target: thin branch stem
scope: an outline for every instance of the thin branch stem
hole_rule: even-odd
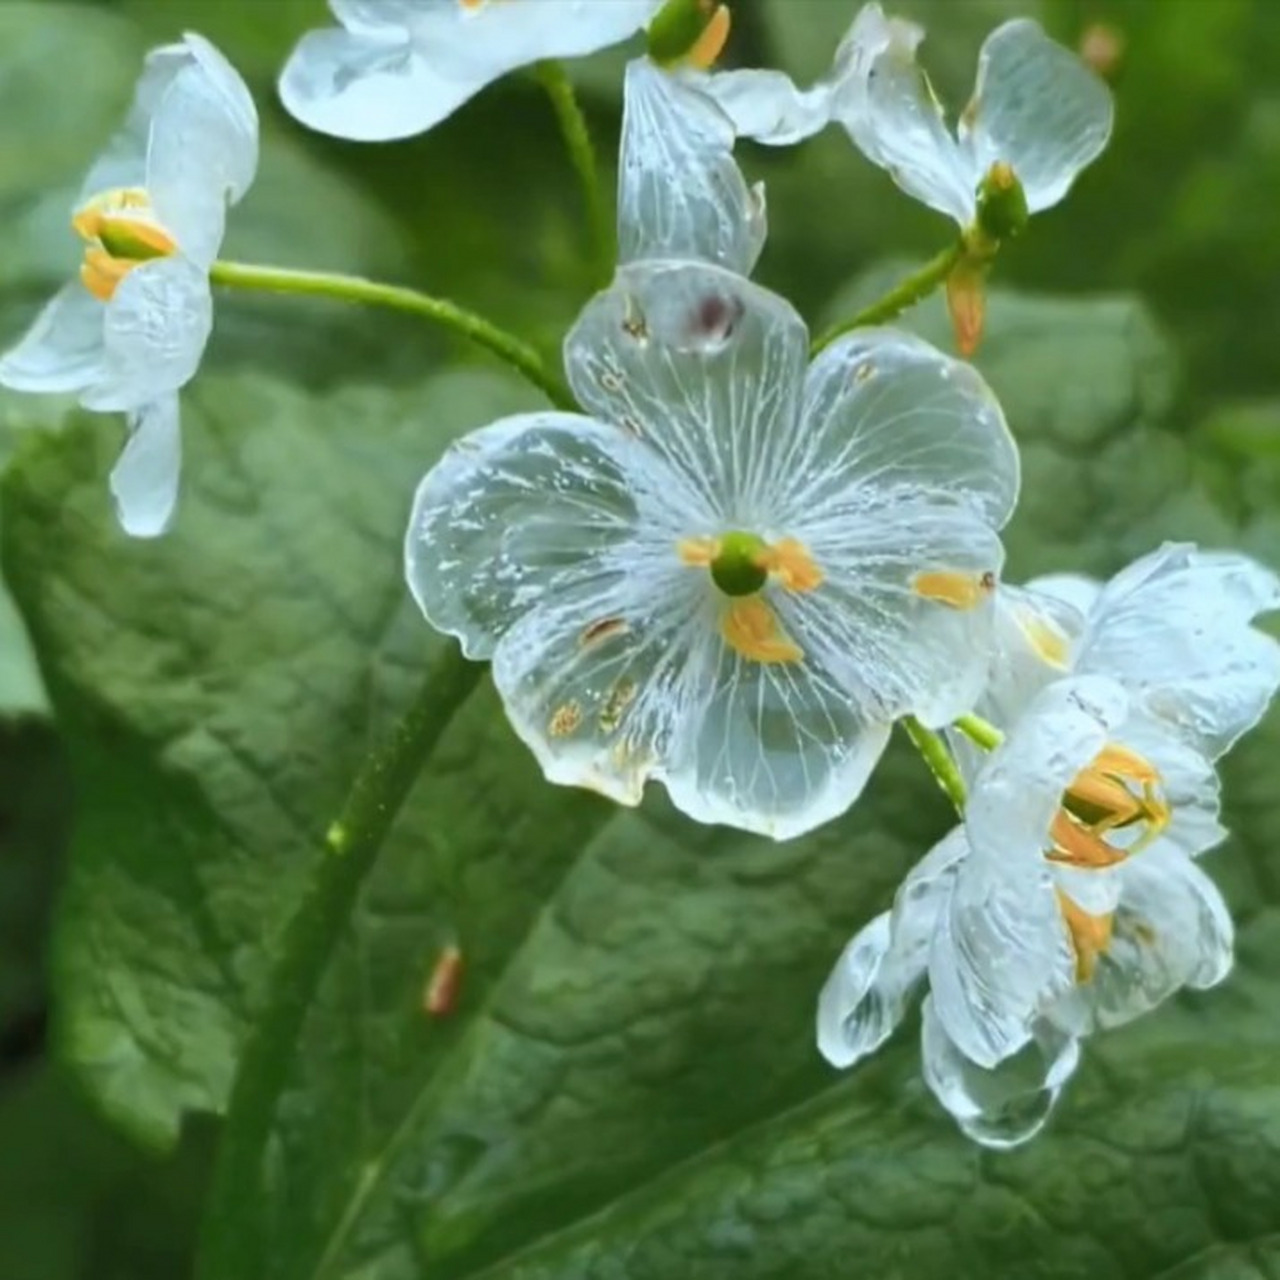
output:
[[[900,722],[904,730],[932,773],[939,786],[959,813],[963,816],[966,800],[966,788],[955,761],[943,738],[936,732],[927,728],[914,716],[907,716]]]
[[[587,122],[565,69],[559,61],[550,60],[537,63],[536,74],[552,104],[565,146],[581,187],[592,252],[591,259],[595,281],[600,288],[607,285],[613,273],[616,246],[613,223],[600,180],[598,165]]]
[[[458,333],[498,356],[547,396],[557,407],[572,411],[578,408],[566,386],[548,370],[539,353],[530,345],[478,315],[445,300],[409,288],[336,273],[297,270],[219,260],[210,269],[210,283],[228,288],[326,298],[352,303],[382,307],[422,317]]]
[[[287,1083],[306,1016],[359,893],[410,790],[453,717],[480,681],[483,667],[466,661],[453,643],[430,670],[414,702],[386,743],[367,758],[355,779],[339,817],[326,833],[323,852],[300,904],[286,926],[267,986],[265,1005],[246,1037],[232,1090],[203,1222],[198,1274],[201,1280],[253,1280],[262,1270],[263,1162],[281,1096]]]
[[[963,734],[983,750],[990,751],[1001,745],[1004,740],[1004,734],[995,726],[981,717],[971,713],[955,719],[952,726]]]
[[[847,320],[839,323],[813,341],[810,354],[817,354],[843,335],[857,328],[883,323],[894,318],[923,299],[944,283],[947,277],[965,252],[963,241],[957,240],[914,273],[901,281],[882,297]]]

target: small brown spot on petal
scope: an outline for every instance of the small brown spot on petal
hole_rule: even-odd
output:
[[[745,312],[745,305],[739,297],[720,294],[707,294],[699,301],[690,322],[690,337],[722,344],[731,337]]]
[[[606,733],[611,733],[617,729],[625,712],[637,695],[638,687],[635,681],[624,677],[616,682],[610,690],[599,715],[599,722],[601,730]]]
[[[548,732],[554,738],[566,737],[572,735],[580,726],[583,718],[581,708],[575,700],[559,706],[553,713],[548,724]]]
[[[638,342],[643,343],[647,342],[649,335],[649,331],[644,315],[635,299],[629,296],[624,301],[624,313],[621,323],[622,330]]]
[[[864,384],[874,377],[877,371],[873,361],[865,359],[855,366],[852,376],[854,383],[859,385]]]
[[[586,627],[580,637],[580,645],[588,646],[625,633],[630,629],[623,618],[613,617],[598,619]]]

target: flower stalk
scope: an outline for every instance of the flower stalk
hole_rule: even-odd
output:
[[[449,301],[408,288],[337,273],[307,271],[219,260],[210,269],[210,283],[226,288],[302,296],[321,297],[356,304],[382,307],[419,316],[457,333],[499,357],[545,395],[558,408],[573,411],[578,409],[574,398],[562,381],[548,369],[541,356],[532,346],[480,316]]]
[[[939,734],[927,728],[915,716],[906,716],[901,722],[903,729],[933,775],[939,786],[955,808],[958,814],[963,815],[966,801],[966,788],[955,761],[945,742]]]
[[[262,1165],[280,1098],[285,1089],[306,1015],[358,895],[407,796],[452,719],[476,687],[485,668],[464,659],[453,643],[431,667],[415,700],[386,743],[367,758],[357,774],[341,812],[326,833],[322,855],[298,907],[285,929],[267,986],[266,1003],[247,1035],[232,1090],[204,1219],[198,1274],[202,1280],[248,1280],[258,1273],[261,1239]]]
[[[1004,742],[1004,734],[995,726],[981,717],[971,713],[955,719],[952,726],[985,752],[993,750]]]

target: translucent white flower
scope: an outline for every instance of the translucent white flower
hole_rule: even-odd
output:
[[[222,244],[227,206],[242,197],[252,181],[257,165],[258,125],[255,107],[240,77],[213,46],[198,35],[187,34],[182,42],[150,52],[125,125],[91,169],[83,185],[71,223],[87,243],[79,280],[68,285],[42,312],[23,339],[0,359],[0,384],[25,392],[77,393],[86,409],[126,412],[131,437],[110,478],[123,526],[135,536],[153,536],[165,530],[176,502],[180,456],[178,390],[194,376],[212,326],[212,307],[208,271]]]
[[[280,77],[279,94],[288,111],[307,126],[330,135],[362,141],[390,140],[418,134],[439,123],[491,82],[516,69],[546,59],[582,56],[619,43],[643,27],[662,5],[662,0],[329,0],[340,27],[308,32],[295,48]]]
[[[417,495],[406,546],[408,581],[430,623],[459,638],[470,657],[490,659],[509,717],[552,781],[590,786],[623,803],[636,804],[649,777],[663,781],[677,806],[697,819],[788,838],[835,817],[857,797],[884,746],[892,720],[909,711],[940,725],[968,704],[983,683],[991,626],[990,595],[1003,558],[997,532],[1013,509],[1018,485],[1017,454],[994,397],[976,372],[904,333],[867,329],[831,346],[806,370],[809,335],[785,300],[710,262],[643,260],[621,271],[614,286],[591,301],[565,343],[569,382],[588,416],[542,413],[504,420],[462,439],[424,479]]]
[[[968,229],[976,219],[978,186],[997,164],[1010,166],[1021,184],[1032,214],[1061,201],[1079,172],[1102,152],[1112,131],[1113,106],[1109,90],[1077,56],[1047,37],[1037,23],[1025,18],[1004,23],[989,36],[981,51],[975,91],[953,134],[915,54],[925,31],[911,22],[886,18],[879,4],[868,4],[860,11],[839,53],[831,111],[867,158],[888,171],[900,188]]]
[[[1231,966],[1232,926],[1221,896],[1191,858],[1219,840],[1216,779],[1208,762],[1162,725],[1148,720],[1116,682],[1094,675],[1059,680],[1040,693],[975,776],[964,822],[923,859],[900,888],[893,909],[864,928],[847,947],[819,999],[818,1046],[833,1064],[847,1067],[879,1046],[901,1018],[912,995],[927,977],[930,990],[922,1041],[926,1080],[966,1132],[986,1145],[1014,1145],[1038,1131],[1078,1059],[1078,1038],[1094,1030],[1123,1023],[1151,1009],[1181,987],[1208,987],[1222,980]]]

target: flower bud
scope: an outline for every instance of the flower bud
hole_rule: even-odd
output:
[[[722,51],[728,37],[731,20],[729,7],[718,0],[668,0],[649,25],[647,36],[648,55],[657,63],[665,66],[685,62],[702,69],[710,67]]]

